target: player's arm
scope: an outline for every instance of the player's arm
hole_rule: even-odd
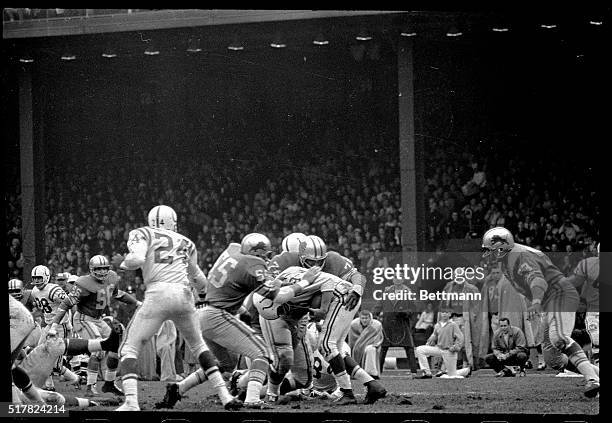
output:
[[[315,309],[312,308],[308,310],[312,313],[314,319],[317,320],[324,319],[327,313],[327,311],[334,296],[333,290],[326,290],[321,292],[321,302],[319,308]]]
[[[196,291],[199,292],[206,291],[207,287],[208,281],[202,270],[200,268],[197,262],[197,250],[193,244],[191,244],[191,249],[189,258],[188,263],[188,277]]]
[[[426,343],[426,345],[433,346],[435,346],[437,342],[438,338],[439,325],[435,325],[434,328],[434,330],[428,339]]]
[[[56,314],[53,320],[52,324],[59,324],[62,320],[66,313],[74,306],[80,303],[82,299],[92,294],[91,292],[75,284],[75,286],[69,294],[65,296],[57,310]]]
[[[134,270],[142,267],[146,260],[146,256],[149,246],[149,241],[148,236],[145,230],[140,228],[130,231],[127,245],[129,252],[125,257],[119,266],[121,269]],[[161,240],[156,240],[153,242],[161,243]],[[152,242],[151,247],[155,247]]]
[[[587,280],[587,276],[586,271],[587,264],[586,260],[581,260],[576,267],[573,274],[570,275],[565,279],[570,283],[579,291],[583,285]]]
[[[137,306],[141,306],[139,305],[143,304],[132,295],[122,290],[115,288],[115,292],[113,296],[114,299],[123,303],[128,304],[132,304]]]
[[[537,306],[537,308],[541,308],[541,303],[545,293],[548,289],[548,285],[542,273],[538,264],[535,260],[532,255],[526,253],[522,253],[520,259],[518,271],[519,277],[523,277],[530,288],[532,299],[532,306]]]
[[[346,300],[346,309],[349,311],[356,307],[365,290],[366,278],[354,266],[351,260],[339,254],[331,252],[328,260],[332,261],[332,265],[337,275],[341,278],[352,283],[353,285]]]

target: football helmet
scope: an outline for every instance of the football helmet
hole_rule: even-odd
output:
[[[493,253],[494,259],[499,259],[505,256],[514,246],[514,240],[510,231],[503,227],[496,227],[488,230],[483,236],[482,243],[483,257],[487,257]]]
[[[327,248],[325,242],[319,237],[314,235],[306,236],[306,240],[302,243],[300,243],[299,253],[299,259],[302,266],[308,268],[315,266],[323,267],[327,254]]]
[[[148,223],[150,227],[155,228],[161,228],[177,232],[177,214],[171,207],[163,205],[158,205],[151,209],[148,215]]]
[[[14,279],[9,280],[8,285],[8,287],[9,295],[13,296],[15,299],[20,300],[23,298],[23,282],[19,279],[14,278]]]
[[[271,258],[272,251],[271,247],[271,243],[268,237],[262,234],[256,233],[252,233],[245,235],[241,242],[241,253],[247,255],[253,255],[265,259]]]
[[[31,274],[32,280],[32,284],[39,289],[43,289],[45,285],[49,282],[50,278],[50,272],[49,268],[43,265],[36,265],[32,270]]]
[[[281,243],[281,247],[283,252],[290,252],[299,253],[300,244],[306,240],[307,236],[303,233],[295,232],[297,233],[292,233],[288,235],[283,239]]]
[[[89,267],[91,276],[98,280],[103,280],[107,277],[110,270],[110,264],[108,260],[105,256],[101,255],[95,255],[90,259],[89,263]]]
[[[68,272],[61,272],[56,275],[56,283],[61,286],[65,285],[66,281],[67,282],[70,275]]]
[[[70,275],[67,282],[69,285],[74,286],[75,282],[77,281],[78,277],[77,275]]]

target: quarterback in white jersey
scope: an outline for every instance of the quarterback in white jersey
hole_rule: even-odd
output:
[[[120,362],[124,393],[126,401],[117,411],[136,411],[140,409],[137,394],[138,366],[138,355],[143,344],[157,333],[165,320],[172,320],[201,365],[208,379],[216,389],[221,401],[226,409],[240,408],[243,404],[230,395],[213,357],[203,339],[195,307],[195,301],[190,285],[193,284],[198,291],[205,287],[206,278],[197,264],[197,251],[193,242],[177,232],[177,216],[173,209],[164,205],[152,207],[148,215],[149,225],[131,231],[127,245],[130,253],[121,262],[120,268],[132,270],[142,269],[144,282],[146,286],[145,299],[137,309],[127,327],[124,341],[120,348]],[[122,258],[114,257],[113,262],[117,262]]]

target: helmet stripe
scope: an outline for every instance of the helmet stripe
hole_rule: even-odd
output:
[[[159,206],[157,206],[156,219],[156,225],[159,229],[159,223],[160,211],[161,207]]]

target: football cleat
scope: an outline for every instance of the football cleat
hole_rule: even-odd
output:
[[[367,384],[367,391],[365,399],[363,404],[374,404],[377,400],[386,396],[387,392],[383,385],[379,381],[373,380]]]
[[[244,402],[244,407],[250,409],[270,409],[274,408],[272,407],[261,400],[257,400],[259,401],[249,402]]]
[[[342,394],[339,398],[333,400],[336,405],[344,405],[357,404],[357,400],[352,391],[353,390],[345,391],[343,389]]]
[[[122,397],[124,396],[124,392],[117,387],[114,381],[105,381],[101,389],[102,393],[111,393],[118,396]]]
[[[229,403],[224,404],[224,409],[227,410],[237,410],[243,407],[243,403],[239,400],[235,398],[228,402]]]
[[[100,395],[95,384],[91,384],[93,385],[88,385],[86,386],[85,395],[87,397],[98,396]]]
[[[584,395],[588,398],[593,398],[597,396],[599,392],[600,388],[600,384],[598,381],[592,380],[588,380],[585,386]]]
[[[182,397],[179,392],[179,385],[176,383],[169,383],[166,387],[166,392],[164,397],[162,401],[155,404],[155,408],[159,409],[162,408],[173,408],[174,406]]]

